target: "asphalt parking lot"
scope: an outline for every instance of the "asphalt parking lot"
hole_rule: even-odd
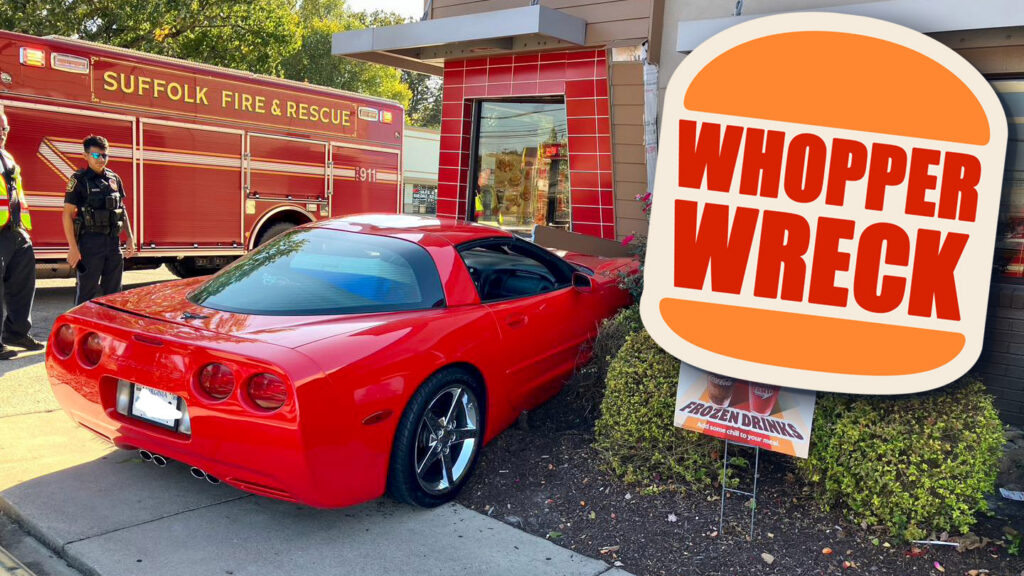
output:
[[[0,513],[0,543],[39,575],[177,575],[182,573],[247,575],[286,574],[479,574],[624,575],[621,570],[562,548],[454,503],[431,510],[415,509],[383,499],[341,510],[320,510],[264,498],[192,478],[185,465],[173,461],[163,468],[142,461],[135,453],[117,450],[70,421],[50,394],[41,352],[24,354],[0,365]],[[45,341],[56,317],[73,305],[74,280],[39,280],[33,315],[33,336]],[[175,278],[163,268],[125,273],[126,288]]]

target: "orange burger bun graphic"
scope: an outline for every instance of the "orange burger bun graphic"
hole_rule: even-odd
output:
[[[850,393],[899,394],[935,388],[956,379],[973,365],[981,351],[1007,135],[1006,118],[991,88],[973,68],[950,49],[917,32],[880,20],[837,14],[797,13],[752,20],[719,33],[690,54],[674,73],[666,92],[641,309],[645,326],[660,345],[684,361],[710,371],[783,386]]]

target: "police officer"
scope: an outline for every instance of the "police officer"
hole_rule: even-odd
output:
[[[64,203],[63,226],[69,249],[67,261],[77,271],[76,306],[97,296],[121,291],[123,258],[120,246],[120,233],[126,230],[128,241],[125,256],[130,257],[136,252],[135,242],[124,204],[125,193],[120,177],[106,167],[108,159],[108,141],[100,136],[91,135],[82,142],[88,167],[75,172],[68,182]]]
[[[5,148],[6,140],[11,127],[0,105],[0,168],[2,175],[0,182],[0,282],[0,320],[2,331],[0,338],[0,361],[16,357],[17,352],[7,346],[13,346],[29,350],[40,350],[45,346],[28,335],[31,325],[30,313],[34,297],[35,283],[35,261],[33,248],[28,233],[31,228],[31,221],[24,195],[20,168]]]

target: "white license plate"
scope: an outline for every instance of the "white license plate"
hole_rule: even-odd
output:
[[[176,429],[177,421],[182,417],[181,406],[181,401],[179,397],[171,393],[137,384],[133,384],[131,415],[137,418],[172,429]]]

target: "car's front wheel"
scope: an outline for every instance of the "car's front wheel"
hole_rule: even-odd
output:
[[[449,369],[431,376],[415,393],[406,408],[396,433],[391,459],[388,481],[388,493],[397,500],[424,507],[434,507],[453,500],[467,480],[476,462],[483,439],[483,411],[480,404],[476,380],[468,372],[457,369]]]

